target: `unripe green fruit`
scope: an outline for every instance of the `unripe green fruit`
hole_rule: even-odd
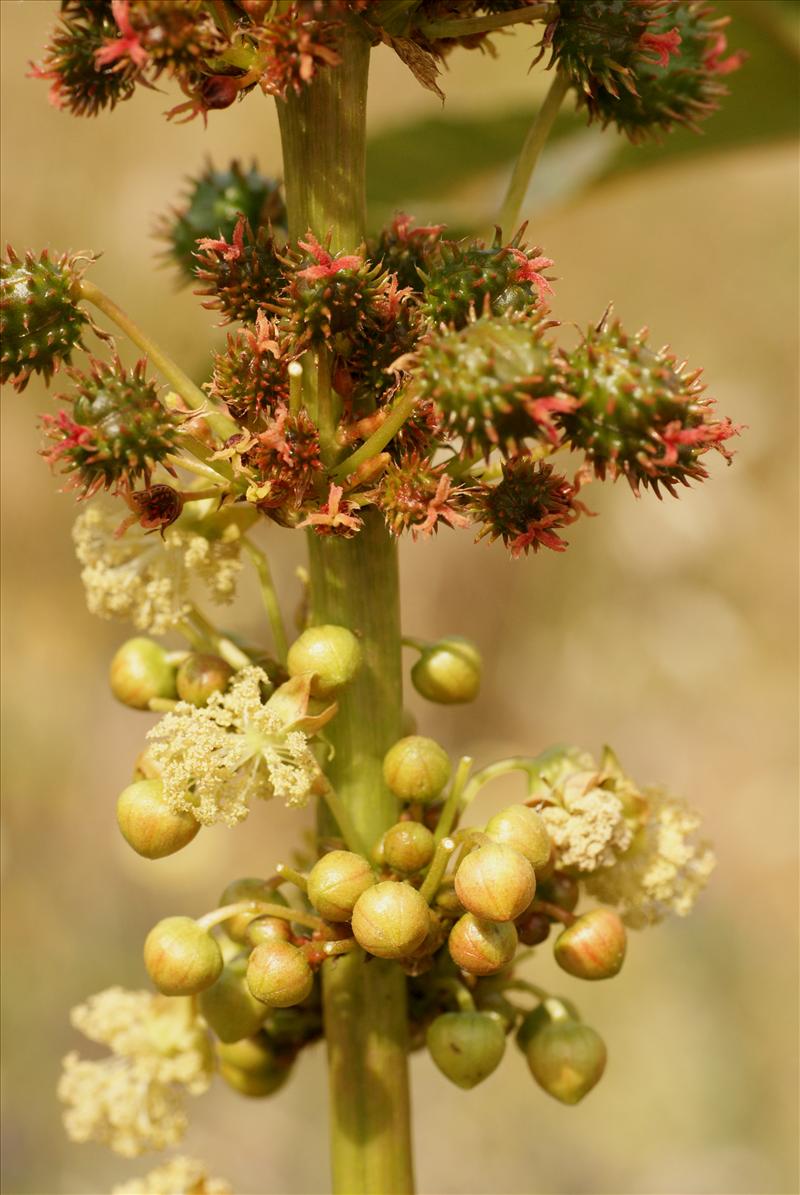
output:
[[[541,885],[540,891],[541,899],[558,906],[571,913],[576,908],[580,895],[580,888],[577,880],[563,872],[554,871],[552,875]]]
[[[217,981],[200,994],[199,1002],[202,1015],[221,1042],[232,1043],[249,1038],[257,1031],[267,1015],[267,1008],[252,995],[246,983],[247,956],[243,954],[231,959],[224,967]]]
[[[627,938],[625,927],[618,914],[611,909],[597,908],[577,918],[573,924],[561,932],[554,945],[554,953],[557,963],[570,974],[576,977],[589,980],[597,980],[612,977],[620,971],[625,957]]]
[[[534,871],[527,858],[511,847],[492,843],[488,843],[470,852],[461,862],[455,874],[455,891],[460,901],[468,911],[485,920],[499,922],[511,922],[527,909],[534,897],[536,886]]]
[[[118,798],[116,810],[118,824],[121,832],[128,843],[139,855],[149,859],[159,859],[175,853],[192,841],[200,829],[200,823],[187,811],[172,811],[163,798],[163,783],[158,779],[144,779],[135,782],[124,789]]]
[[[147,710],[152,699],[176,699],[176,667],[168,661],[167,654],[159,644],[142,636],[127,640],[116,652],[111,662],[109,673],[110,687],[115,698],[123,704],[136,709]]]
[[[300,949],[287,942],[277,941],[256,946],[250,955],[246,975],[247,983],[252,995],[269,1007],[286,1008],[300,1003],[308,997],[313,987],[313,973],[305,955]]]
[[[529,1039],[525,1053],[530,1070],[538,1084],[549,1094],[564,1104],[575,1105],[598,1083],[605,1069],[607,1054],[602,1038],[589,1026],[570,1020],[557,1020],[545,1026]]]
[[[375,876],[367,860],[352,851],[336,850],[325,855],[314,865],[308,876],[308,898],[322,917],[334,922],[346,922],[351,919],[356,902],[363,892],[375,883]]]
[[[437,909],[446,915],[456,918],[460,917],[465,911],[456,893],[454,885],[452,881],[443,883],[437,892],[435,902]]]
[[[253,877],[244,877],[233,881],[227,885],[218,902],[219,907],[248,900],[252,900],[288,906],[286,899],[277,889],[262,879]],[[259,914],[255,912],[238,914],[226,921],[225,928],[227,935],[235,942],[241,945],[248,944],[247,931],[250,924]]]
[[[500,1019],[482,1012],[451,1012],[439,1016],[429,1026],[426,1037],[428,1049],[435,1064],[446,1077],[461,1088],[471,1089],[488,1077],[500,1063],[505,1050],[505,1035]]]
[[[460,969],[474,975],[489,975],[498,972],[512,960],[516,950],[518,939],[515,927],[511,922],[497,923],[480,919],[473,914],[468,912],[461,917],[452,928],[448,941],[449,955]]]
[[[250,1098],[262,1098],[276,1093],[284,1084],[287,1080],[291,1071],[291,1064],[283,1061],[270,1069],[259,1072],[250,1072],[225,1063],[220,1065],[220,1075],[226,1083],[240,1094]]]
[[[346,627],[334,625],[308,627],[290,647],[287,659],[287,665],[290,677],[312,672],[311,695],[321,698],[328,697],[354,677],[362,662],[362,649],[356,636]]]
[[[268,943],[276,941],[289,941],[292,935],[290,923],[282,918],[266,915],[253,918],[246,927],[246,939],[248,944],[254,947],[263,943]]]
[[[259,1031],[252,1036],[233,1043],[218,1042],[216,1048],[221,1064],[230,1066],[237,1069],[253,1073],[274,1069],[277,1061],[275,1051],[266,1033]]]
[[[526,805],[512,805],[492,817],[486,826],[485,832],[494,842],[511,847],[525,856],[533,868],[537,870],[544,868],[550,857],[551,841],[543,820],[536,811]]]
[[[392,746],[384,758],[383,767],[384,780],[390,789],[400,800],[426,802],[435,800],[443,790],[449,779],[451,770],[450,760],[443,748],[433,740],[424,736],[412,735],[401,739]]]
[[[222,658],[213,654],[191,653],[179,666],[176,677],[176,686],[178,695],[182,700],[198,707],[205,706],[213,692],[225,692],[233,672],[232,667]]]
[[[570,1001],[562,997],[551,997],[543,1001],[524,1017],[517,1031],[516,1038],[516,1044],[524,1054],[532,1037],[546,1026],[556,1021],[580,1021],[580,1015],[575,1005]]]
[[[435,851],[435,841],[433,833],[423,824],[413,821],[404,821],[396,824],[386,831],[381,842],[383,863],[392,870],[407,874],[411,874],[425,868],[430,862]]]
[[[460,636],[450,636],[426,647],[411,670],[411,679],[418,693],[429,701],[444,704],[470,703],[477,697],[480,687],[482,664],[480,655],[474,645]]]
[[[175,916],[160,920],[147,936],[144,947],[144,962],[150,978],[161,993],[170,996],[183,996],[197,994],[214,984],[223,970],[223,960],[217,941],[191,917]]]
[[[403,882],[384,881],[367,889],[356,902],[352,918],[352,933],[365,951],[378,957],[387,959],[406,958],[422,945],[429,933],[431,920],[428,904],[416,889]]]

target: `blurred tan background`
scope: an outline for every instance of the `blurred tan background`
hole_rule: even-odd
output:
[[[599,153],[596,138],[570,157],[555,146],[529,199],[534,238],[556,262],[558,317],[584,325],[613,299],[626,326],[649,323],[655,341],[702,365],[722,412],[748,425],[731,468],[712,460],[712,480],[674,500],[634,499],[624,485],[591,488],[590,505],[602,515],[571,530],[569,553],[512,562],[500,547],[473,546],[464,533],[402,548],[406,630],[427,637],[450,631],[474,637],[486,656],[487,678],[480,700],[467,710],[443,711],[410,697],[423,731],[482,761],[568,739],[596,751],[608,740],[641,782],[663,782],[702,809],[719,855],[719,869],[692,919],[635,936],[625,969],[613,985],[582,985],[557,973],[544,949],[531,974],[573,998],[607,1040],[611,1062],[603,1085],[575,1110],[557,1105],[538,1091],[513,1045],[498,1073],[472,1094],[451,1088],[422,1054],[412,1062],[419,1187],[424,1194],[791,1195],[796,1191],[797,832],[796,643],[797,156],[795,142],[756,131],[744,147],[680,157],[557,203],[562,176]],[[113,809],[151,719],[114,704],[104,680],[108,659],[127,628],[89,617],[68,538],[76,507],[37,457],[37,413],[52,403],[34,382],[22,396],[3,395],[5,766],[4,839],[4,1190],[11,1195],[103,1195],[114,1182],[151,1168],[64,1140],[55,1092],[60,1056],[81,1044],[68,1026],[68,1009],[87,994],[115,983],[144,985],[139,943],[158,916],[208,910],[229,877],[268,871],[288,851],[306,818],[276,806],[259,808],[241,828],[206,831],[180,856],[154,864],[135,857],[118,836]],[[105,250],[92,276],[200,378],[220,333],[210,316],[154,262],[153,220],[207,154],[220,166],[237,155],[280,173],[274,105],[256,97],[202,125],[170,126],[160,115],[173,98],[148,92],[94,120],[77,120],[48,106],[46,85],[25,79],[26,62],[38,56],[57,6],[49,0],[3,0],[3,238],[16,246]],[[320,1047],[304,1055],[286,1090],[274,1100],[245,1102],[220,1085],[191,1105],[192,1126],[185,1145],[245,1195],[324,1192],[327,1185],[324,1063]],[[526,76],[534,35],[502,39],[500,60],[465,52],[451,61],[444,118],[469,118],[532,106],[542,75]],[[375,54],[370,127],[388,138],[411,120],[441,118],[438,105],[384,48]],[[498,207],[507,170],[493,165],[447,196],[423,202],[424,180],[411,176],[397,202],[425,221],[446,214],[466,225]],[[303,537],[265,528],[287,609],[294,605]],[[249,580],[228,623],[255,637],[262,627],[255,587]],[[488,813],[513,791],[498,786],[475,813]],[[740,1],[728,7],[746,21],[754,6]],[[786,55],[777,36],[760,54]]]

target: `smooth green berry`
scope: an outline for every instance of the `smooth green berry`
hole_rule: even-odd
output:
[[[162,781],[155,779],[142,779],[126,787],[119,796],[116,809],[117,820],[121,833],[131,847],[140,855],[149,859],[159,859],[175,853],[190,843],[200,830],[200,824],[189,812],[172,810],[164,801]]]

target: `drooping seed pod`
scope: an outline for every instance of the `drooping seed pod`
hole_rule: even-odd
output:
[[[430,930],[430,911],[427,903],[418,891],[405,882],[384,881],[367,889],[357,900],[352,914],[352,932],[361,947],[367,952],[381,958],[396,959],[409,957],[423,944]]]
[[[430,701],[445,704],[457,704],[471,702],[477,697],[481,682],[482,660],[477,649],[468,639],[453,635],[426,646],[411,670],[412,683],[419,694]]]
[[[189,812],[173,810],[164,800],[162,782],[157,779],[141,779],[124,788],[118,799],[116,809],[117,820],[122,835],[137,854],[152,860],[166,857],[175,853],[190,843],[199,832],[200,824]]]
[[[200,1011],[211,1029],[222,1043],[231,1043],[250,1038],[264,1021],[268,1011],[265,1005],[254,997],[246,983],[247,955],[242,954],[228,960],[216,982],[202,992],[199,998]]]
[[[84,255],[65,254],[52,258],[45,249],[38,258],[30,252],[20,259],[9,245],[6,256],[0,258],[0,383],[11,382],[18,391],[23,391],[33,373],[41,373],[47,382],[63,361],[69,362],[74,349],[81,346],[83,332],[90,322],[78,305],[83,262],[92,260]]]
[[[326,624],[311,627],[304,631],[288,650],[287,665],[290,677],[312,672],[311,695],[320,698],[329,697],[356,675],[362,660],[362,648],[356,636],[346,627]]]
[[[233,669],[226,661],[217,655],[205,653],[190,653],[179,665],[175,680],[178,695],[182,700],[198,707],[205,706],[212,693],[225,691],[233,674]]]
[[[390,828],[383,836],[381,843],[383,864],[391,870],[410,875],[427,867],[433,857],[435,849],[435,841],[433,833],[420,822],[410,821],[401,821]]]
[[[428,1027],[426,1038],[428,1050],[436,1066],[451,1082],[464,1089],[471,1089],[488,1077],[499,1065],[505,1050],[505,1034],[500,1019],[487,1013],[477,1012],[451,1012],[440,1015]]]
[[[243,877],[230,882],[221,895],[217,906],[221,907],[243,901],[251,900],[288,906],[286,899],[275,886],[262,879],[254,877]],[[255,911],[251,913],[239,913],[225,922],[226,934],[235,942],[241,945],[248,944],[247,932],[249,925],[260,915]]]
[[[328,921],[345,922],[350,921],[358,897],[375,883],[375,875],[367,860],[356,853],[344,850],[335,850],[321,857],[308,874],[308,898],[319,914]]]
[[[525,805],[511,805],[492,817],[486,825],[485,832],[494,842],[513,848],[524,856],[536,871],[545,867],[550,857],[551,841],[543,820],[535,810]]]
[[[556,1020],[544,1026],[531,1036],[526,1045],[525,1054],[533,1077],[546,1092],[561,1102],[572,1105],[577,1103],[597,1084],[605,1069],[607,1054],[603,1039],[590,1027],[574,1020]]]
[[[417,735],[411,735],[399,740],[388,751],[383,762],[383,776],[390,790],[401,800],[427,803],[436,799],[443,790],[449,779],[451,770],[450,760],[443,748],[432,739]]]
[[[256,946],[250,955],[246,973],[246,980],[250,991],[255,998],[272,1008],[287,1008],[300,1003],[309,996],[313,988],[314,976],[305,954],[295,946],[287,942],[275,941]]]
[[[468,911],[453,926],[448,941],[450,956],[459,968],[467,973],[481,976],[494,974],[499,971],[513,959],[518,941],[516,930],[512,922],[499,923],[483,920]]]
[[[559,966],[573,976],[589,980],[597,980],[612,977],[618,973],[624,961],[627,943],[627,936],[624,924],[617,913],[608,908],[597,908],[580,916],[558,936],[554,945],[554,955]]]
[[[577,1021],[581,1020],[580,1014],[575,1005],[566,998],[552,996],[544,1000],[523,1017],[516,1034],[516,1043],[519,1049],[525,1054],[530,1039],[544,1027],[556,1021],[572,1020]]]
[[[494,843],[487,843],[476,848],[463,858],[455,874],[455,890],[459,899],[467,910],[483,920],[498,922],[510,922],[524,912],[533,899],[536,887],[535,874],[528,859],[512,847]]]
[[[112,659],[109,671],[110,688],[115,698],[123,704],[136,709],[147,710],[152,699],[175,699],[178,695],[176,684],[176,667],[169,659],[166,651],[154,641],[144,637],[136,637],[125,642],[117,651]]]
[[[223,960],[217,941],[191,917],[175,916],[163,919],[155,925],[146,938],[144,949],[145,966],[152,981],[162,994],[170,996],[184,996],[197,994],[215,983],[223,969]]]

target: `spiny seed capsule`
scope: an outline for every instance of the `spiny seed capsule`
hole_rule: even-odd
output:
[[[430,863],[435,850],[435,841],[433,833],[423,824],[413,821],[404,821],[396,824],[385,833],[381,843],[383,864],[392,870],[407,874],[420,871]]]
[[[480,919],[471,913],[465,913],[453,926],[448,941],[450,956],[461,970],[477,975],[490,975],[499,971],[512,960],[517,946],[518,938],[513,922],[498,923]]]
[[[417,890],[404,882],[384,881],[367,889],[357,900],[352,914],[352,933],[365,951],[380,958],[392,959],[408,957],[423,944],[430,930],[430,911],[427,903]]]
[[[532,1037],[547,1025],[557,1021],[564,1021],[569,1020],[580,1021],[580,1015],[575,1005],[570,1001],[562,997],[548,997],[524,1017],[517,1031],[516,1038],[516,1044],[522,1052],[526,1052],[527,1046]]]
[[[148,974],[160,992],[168,996],[183,996],[197,994],[215,983],[223,968],[223,960],[217,941],[191,917],[175,916],[163,919],[154,926],[145,940],[144,959]]]
[[[287,659],[287,665],[290,677],[312,672],[311,695],[320,698],[329,697],[338,689],[352,680],[361,665],[362,649],[356,636],[346,627],[334,625],[308,627],[290,647]]]
[[[573,924],[562,931],[554,944],[554,953],[557,963],[570,974],[576,977],[589,980],[597,980],[612,977],[620,971],[625,957],[627,938],[625,927],[618,914],[611,909],[597,908],[577,918]]]
[[[471,1089],[488,1077],[500,1063],[505,1050],[505,1035],[500,1019],[482,1012],[453,1012],[440,1015],[429,1026],[426,1037],[427,1046],[434,1063],[447,1078],[463,1089]]]
[[[246,975],[247,984],[254,997],[270,1007],[285,1008],[299,1004],[309,996],[313,987],[314,977],[306,956],[300,949],[287,942],[277,941],[256,946],[250,955]]]
[[[548,862],[551,848],[551,841],[544,821],[536,811],[527,806],[519,804],[510,806],[492,817],[486,826],[485,832],[494,842],[511,847],[525,856],[533,868],[537,870],[544,868]]]
[[[136,709],[147,710],[152,699],[176,699],[176,667],[169,662],[167,653],[159,644],[145,637],[137,637],[127,641],[117,651],[112,660],[109,673],[110,685],[114,697],[123,704]]]
[[[267,915],[253,918],[247,926],[246,933],[247,943],[252,946],[278,941],[289,941],[292,935],[290,923],[282,918]]]
[[[263,879],[252,877],[244,877],[228,883],[219,900],[219,907],[248,900],[288,906],[288,902],[278,890]],[[251,913],[239,913],[225,922],[226,934],[234,941],[242,945],[247,944],[247,930],[252,921],[260,915],[255,911]]]
[[[392,746],[384,758],[383,767],[384,780],[390,789],[400,800],[426,802],[435,800],[447,784],[451,770],[450,760],[443,748],[432,739],[422,736],[412,735],[401,739]]]
[[[529,1039],[525,1052],[530,1070],[537,1083],[549,1094],[564,1104],[575,1105],[598,1083],[605,1069],[607,1054],[603,1040],[591,1027],[572,1020],[557,1020],[545,1026]]]
[[[455,891],[460,901],[468,911],[485,920],[500,922],[512,921],[527,909],[534,897],[536,884],[533,868],[525,856],[511,847],[492,843],[488,843],[470,852],[461,862],[455,874]]]
[[[204,707],[213,692],[224,692],[234,671],[226,661],[217,655],[200,653],[191,653],[178,667],[176,678],[177,695],[184,701],[198,707]]]
[[[267,1015],[267,1007],[252,995],[246,983],[247,956],[243,953],[226,963],[218,979],[213,985],[202,992],[199,999],[200,1011],[211,1029],[222,1042],[231,1043],[250,1038],[258,1029]]]
[[[335,850],[320,858],[308,874],[308,898],[322,917],[334,922],[346,922],[351,919],[356,902],[363,892],[375,883],[375,876],[367,860],[352,851]]]
[[[475,646],[466,639],[459,636],[450,636],[425,647],[411,671],[412,682],[418,693],[429,701],[445,704],[467,703],[473,701],[478,695],[481,680],[482,660]]]
[[[200,828],[200,824],[190,813],[183,811],[174,811],[164,802],[162,781],[155,779],[142,779],[126,787],[119,796],[116,809],[117,820],[121,833],[130,846],[140,855],[149,859],[159,859],[170,855],[180,850],[193,840]]]

